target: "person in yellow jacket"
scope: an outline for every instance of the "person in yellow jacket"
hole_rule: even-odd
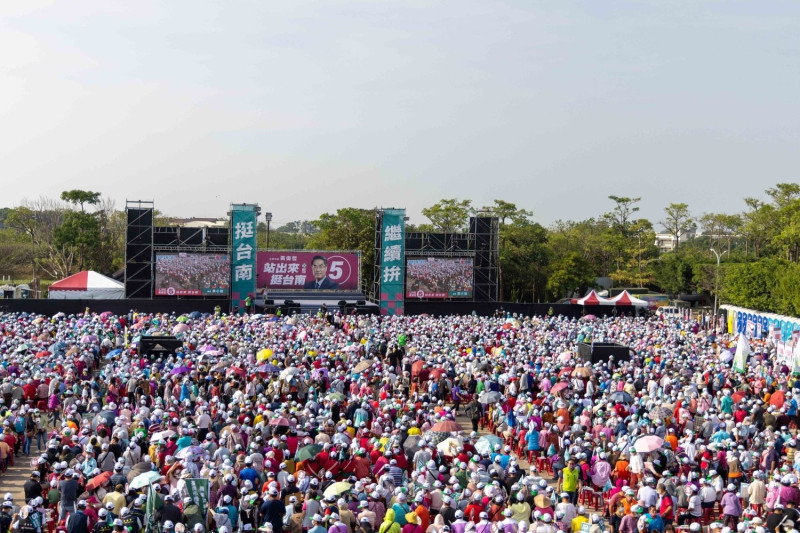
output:
[[[583,524],[590,521],[586,515],[586,511],[584,506],[579,506],[577,512],[578,510],[578,514],[571,522],[571,527],[572,533],[579,533]]]
[[[379,529],[379,533],[401,533],[401,526],[395,520],[395,512],[393,509],[389,508],[386,512],[384,519]]]

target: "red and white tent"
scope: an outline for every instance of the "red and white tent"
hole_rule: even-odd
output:
[[[648,307],[650,305],[647,301],[637,298],[626,291],[624,291],[618,295],[614,297],[610,300],[614,305],[621,306]]]
[[[579,299],[575,302],[579,305],[588,306],[607,305],[615,305],[613,301],[599,296],[597,295],[596,291],[592,290],[591,292],[582,298]]]
[[[124,284],[93,271],[83,271],[53,283],[50,287],[48,293],[48,299],[123,299],[125,295]]]

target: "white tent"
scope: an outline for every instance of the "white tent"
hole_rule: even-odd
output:
[[[621,306],[648,307],[649,303],[632,295],[626,290],[611,299],[614,305]]]
[[[587,306],[608,305],[615,305],[611,300],[601,297],[597,294],[595,290],[591,290],[591,292],[582,298],[579,299],[575,302],[579,305]]]
[[[48,299],[123,299],[125,294],[124,284],[93,271],[83,271],[51,284],[48,293]]]

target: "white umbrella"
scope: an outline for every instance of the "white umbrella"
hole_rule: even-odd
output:
[[[149,440],[152,442],[156,442],[160,440],[165,440],[169,439],[173,435],[175,435],[175,432],[171,430],[162,430],[164,431],[154,433]]]
[[[279,374],[280,378],[287,381],[291,380],[291,378],[299,373],[300,371],[298,368],[294,367],[290,367],[286,369],[285,369]]]
[[[437,445],[437,449],[442,453],[451,457],[453,457],[463,450],[463,444],[461,440],[455,437],[451,437],[446,439],[438,444]]]

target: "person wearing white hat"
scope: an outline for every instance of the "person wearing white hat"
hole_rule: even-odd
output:
[[[738,521],[742,514],[743,509],[734,484],[728,484],[719,504],[723,515],[725,524],[732,529],[736,529]]]

